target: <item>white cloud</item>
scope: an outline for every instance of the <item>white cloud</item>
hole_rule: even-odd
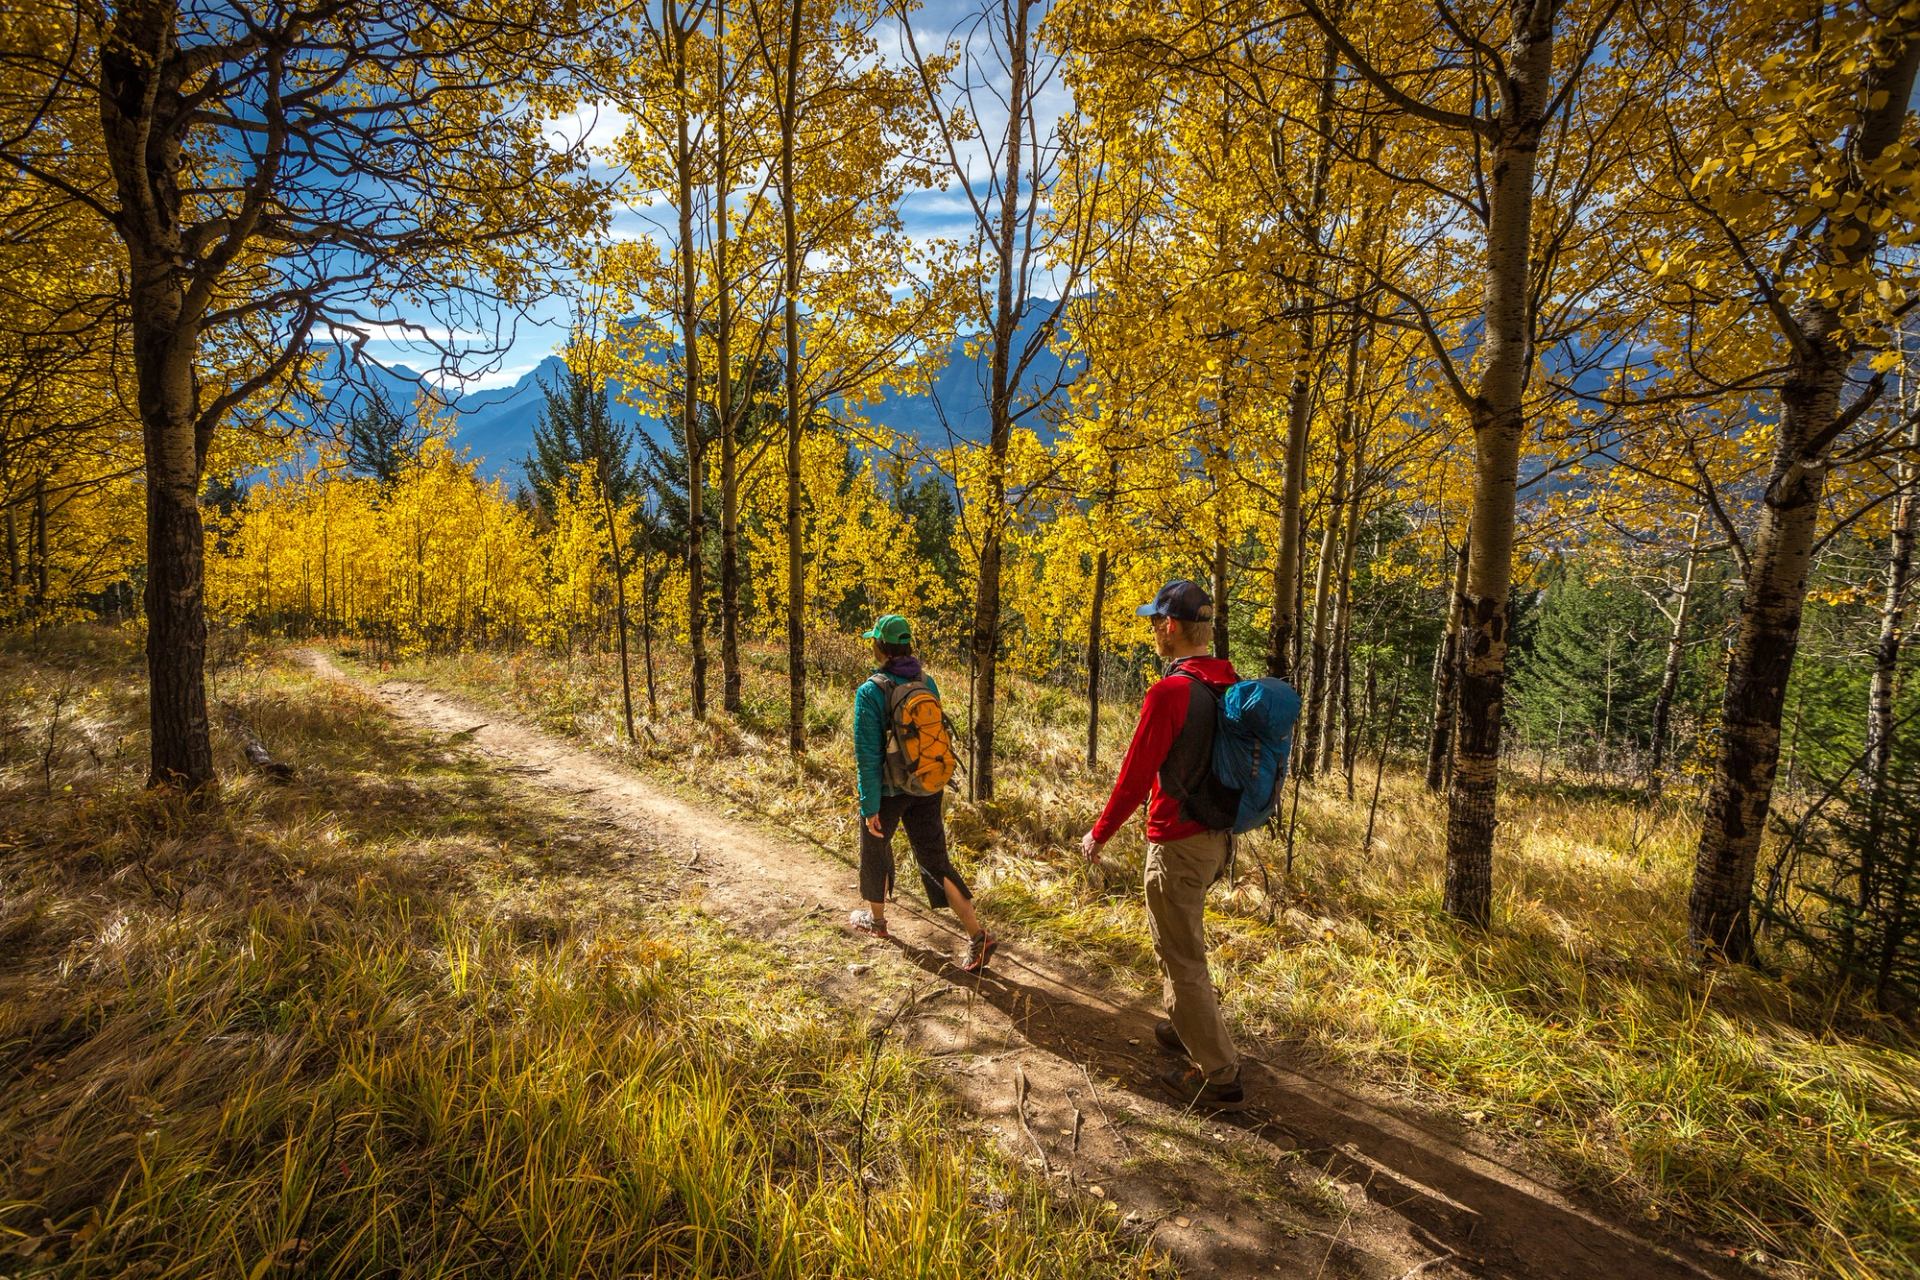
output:
[[[590,153],[601,160],[607,158],[611,147],[630,123],[629,117],[614,103],[589,103],[577,110],[555,120],[548,126],[546,134],[549,144],[557,150],[566,150],[584,144]]]
[[[457,370],[441,369],[428,374],[427,378],[445,391],[463,394],[513,386],[539,366],[537,361],[533,363],[511,365],[477,372],[472,374],[464,374]]]
[[[911,191],[902,199],[902,212],[905,217],[917,220],[961,220],[971,223],[975,217],[973,206],[964,194],[958,191],[929,188]]]

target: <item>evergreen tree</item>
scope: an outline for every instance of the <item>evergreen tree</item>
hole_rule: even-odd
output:
[[[1532,625],[1519,652],[1512,694],[1514,725],[1534,743],[1553,743],[1562,750],[1584,745],[1591,763],[1604,768],[1617,759],[1622,748],[1641,749],[1650,742],[1653,704],[1662,677],[1662,618],[1636,589],[1595,576],[1582,565],[1559,565],[1542,593]]]
[[[392,485],[406,464],[417,457],[424,438],[422,430],[398,413],[384,395],[376,389],[368,388],[358,394],[344,429],[347,446],[346,463],[351,472],[374,479],[384,488]]]
[[[617,505],[636,495],[642,486],[641,467],[635,460],[635,434],[630,427],[614,418],[605,389],[595,390],[587,376],[568,365],[555,383],[541,380],[544,403],[532,434],[533,450],[523,461],[527,482],[543,515],[552,515],[556,493],[571,480],[573,466],[591,461],[605,481],[610,499]]]
[[[1799,945],[1829,980],[1870,996],[1882,1010],[1911,1018],[1920,1003],[1920,744],[1910,732],[1892,738],[1888,771],[1876,778],[1865,769],[1866,756],[1858,752],[1833,774],[1812,779],[1810,806],[1799,821],[1780,824],[1783,839],[1759,903],[1761,915]],[[1920,708],[1910,696],[1898,710],[1898,723],[1909,724]]]
[[[896,501],[899,511],[910,523],[910,532],[916,556],[935,567],[942,580],[956,586],[960,585],[964,571],[955,545],[957,512],[950,489],[938,476],[927,475],[916,484],[910,483],[899,492]]]
[[[687,458],[684,425],[677,411],[658,418],[655,431],[639,433],[633,472],[635,486],[651,516],[647,535],[658,550],[684,546],[688,521],[686,482]],[[775,440],[783,425],[784,373],[780,360],[766,356],[751,377],[737,377],[733,392],[739,447],[749,469],[765,457],[762,445]],[[708,486],[702,497],[708,534],[706,555],[716,583],[721,494],[716,486]],[[719,427],[715,405],[715,380],[703,370],[704,393],[699,403],[701,432],[710,445],[718,439]],[[685,363],[676,359],[664,403],[679,403]]]
[[[958,514],[950,482],[914,463],[910,458],[896,453],[874,456],[875,474],[900,522],[892,537],[908,544],[914,557],[932,568],[939,580],[954,589],[954,607],[929,611],[926,616],[933,633],[957,635],[969,617],[963,605],[968,589],[965,570],[956,546]]]

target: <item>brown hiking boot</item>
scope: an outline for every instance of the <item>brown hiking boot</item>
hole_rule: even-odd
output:
[[[1171,1068],[1158,1077],[1159,1083],[1186,1106],[1222,1110],[1236,1109],[1244,1103],[1244,1094],[1237,1067],[1232,1077],[1218,1081],[1209,1081],[1197,1065],[1188,1064]]]
[[[1162,1048],[1170,1052],[1186,1057],[1191,1056],[1170,1020],[1162,1019],[1155,1024],[1154,1031],[1155,1039]]]

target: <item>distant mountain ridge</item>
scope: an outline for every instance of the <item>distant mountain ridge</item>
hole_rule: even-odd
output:
[[[510,386],[460,393],[447,391],[404,364],[384,365],[368,357],[352,362],[347,348],[336,344],[321,349],[321,363],[315,376],[322,394],[299,406],[301,419],[319,429],[341,428],[373,392],[402,414],[411,414],[423,393],[443,405],[457,418],[456,442],[483,460],[482,473],[510,480],[532,447],[532,435],[545,403],[543,385],[556,385],[566,370],[562,357],[550,354]],[[989,426],[989,363],[984,351],[977,357],[967,354],[967,338],[954,338],[945,364],[925,394],[892,396],[862,411],[871,421],[937,447],[956,441],[984,440]],[[1022,385],[1029,391],[1048,389],[1067,375],[1067,365],[1049,349],[1031,363]],[[609,387],[614,418],[657,438],[658,426],[620,399],[623,389],[617,382]],[[1015,334],[1015,351],[1036,334],[1046,315],[1041,303],[1034,305]]]

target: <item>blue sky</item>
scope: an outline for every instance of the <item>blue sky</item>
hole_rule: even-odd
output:
[[[448,328],[443,322],[419,313],[374,329],[366,352],[385,365],[405,365],[434,376],[444,345],[473,352],[458,368],[445,373],[471,391],[514,385],[565,342],[570,307],[563,298],[545,300],[500,336],[505,348],[500,350],[492,334]],[[916,237],[965,239],[973,227],[973,214],[963,191],[930,189],[911,193],[901,206],[908,233]],[[913,19],[914,34],[924,52],[938,47],[948,38],[962,38],[976,6],[969,0],[929,0]],[[555,131],[570,140],[584,136],[591,146],[601,147],[615,140],[625,123],[616,109],[586,109],[558,124]],[[660,235],[654,219],[672,212],[629,206],[616,209],[609,231],[615,240]],[[896,24],[889,19],[875,33],[884,57],[905,59],[904,44]],[[1040,103],[1044,114],[1055,117],[1069,105],[1067,92],[1056,82]],[[996,121],[990,117],[994,94],[980,97],[984,128],[990,136],[1004,129],[1004,114]],[[983,176],[987,151],[976,141],[965,158],[976,182]]]

